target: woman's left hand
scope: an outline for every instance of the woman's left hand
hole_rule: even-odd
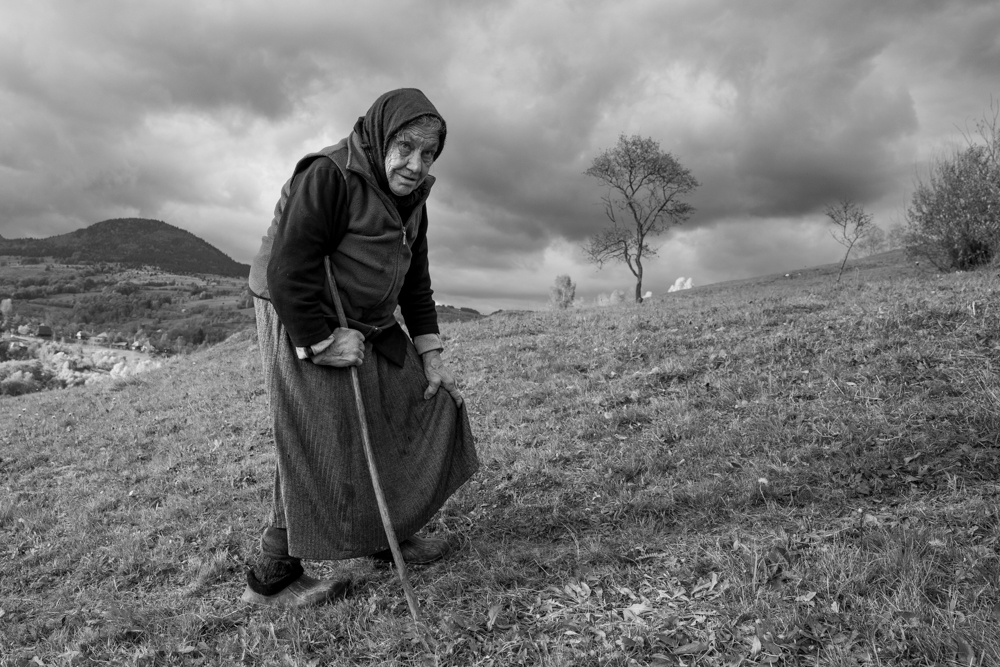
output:
[[[422,355],[425,376],[429,383],[424,395],[424,399],[429,399],[437,393],[439,387],[443,386],[445,390],[449,392],[458,407],[462,407],[463,401],[454,376],[442,359],[440,351],[433,350]]]

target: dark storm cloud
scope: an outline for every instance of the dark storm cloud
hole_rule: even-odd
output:
[[[913,100],[903,85],[878,72],[878,61],[890,42],[877,17],[866,11],[847,11],[833,6],[815,15],[774,17],[767,30],[724,30],[730,41],[716,56],[716,74],[733,89],[732,112],[724,121],[729,127],[717,127],[717,149],[725,150],[718,164],[709,159],[701,166],[707,191],[716,189],[718,196],[702,207],[704,221],[738,211],[754,217],[793,216],[814,212],[832,199],[847,198],[868,202],[876,201],[897,185],[900,174],[899,148],[918,128]],[[715,189],[711,185],[721,176],[730,187]],[[733,20],[752,20],[747,15]]]
[[[202,235],[241,261],[249,261],[268,222],[278,190],[299,156],[340,139],[380,92],[403,85],[422,88],[449,122],[449,143],[434,172],[439,178],[431,203],[433,262],[449,270],[435,284],[477,299],[490,290],[544,295],[554,270],[607,280],[580,263],[578,246],[605,223],[599,183],[583,175],[595,155],[613,145],[620,133],[652,136],[703,183],[690,199],[698,211],[678,233],[663,236],[660,262],[648,268],[671,284],[680,273],[719,279],[781,263],[782,252],[820,258],[827,247],[815,230],[826,204],[841,198],[858,200],[884,220],[905,201],[915,168],[977,119],[1000,89],[1000,10],[995,2],[836,1],[808,4],[789,0],[661,2],[655,0],[461,3],[455,2],[159,2],[125,3],[98,1],[6,4],[0,18],[0,234],[46,236],[122,215],[156,216]],[[742,245],[738,239],[785,229],[781,243]],[[698,238],[705,247],[676,244]]]
[[[694,198],[701,212],[689,224],[698,225],[738,215],[752,219],[813,213],[834,198],[875,201],[894,188],[911,166],[899,164],[900,144],[918,128],[913,103],[904,86],[874,76],[875,62],[889,41],[870,12],[831,10],[804,17],[773,4],[773,16],[760,16],[760,6],[740,10],[641,7],[629,42],[613,30],[588,36],[588,53],[596,54],[593,60],[582,59],[570,40],[550,39],[537,49],[545,52],[523,93],[531,112],[521,117],[502,105],[492,115],[486,106],[475,109],[469,135],[472,146],[442,169],[471,199],[505,209],[513,238],[538,241],[554,235],[579,241],[605,223],[599,207],[600,185],[581,174],[598,151],[611,145],[617,136],[599,125],[609,117],[620,117],[625,132],[630,106],[641,100],[643,82],[650,71],[680,67],[691,75],[706,74],[729,94],[727,114],[716,123],[696,132],[697,117],[687,122],[654,118],[635,132],[652,136],[689,166],[703,185]],[[660,43],[650,50],[651,35],[654,26]],[[677,105],[689,104],[681,91],[674,99]],[[451,242],[462,243],[461,231]]]
[[[368,30],[370,16],[358,10],[334,12],[328,2],[300,6],[300,14],[276,11],[264,3],[88,3],[36,3],[8,10],[0,53],[0,99],[8,113],[0,127],[0,167],[11,171],[0,187],[0,220],[7,235],[51,235],[116,215],[158,215],[173,205],[225,204],[225,197],[208,185],[219,166],[212,159],[200,160],[175,150],[184,143],[183,129],[173,128],[174,137],[165,137],[156,121],[185,114],[193,132],[199,120],[221,128],[209,141],[245,141],[244,151],[250,152],[262,123],[287,121],[316,90],[328,95],[380,70],[391,57],[383,47],[407,27],[399,22]],[[359,114],[375,94],[370,93],[353,106]],[[407,58],[407,67],[421,67],[422,58]],[[354,120],[349,116],[341,121],[348,129]],[[362,99],[353,90],[343,98]]]
[[[78,117],[93,109],[103,115],[131,117],[151,109],[190,108],[208,111],[227,108],[271,119],[287,115],[315,88],[331,89],[394,64],[402,69],[420,68],[434,50],[400,59],[386,50],[386,44],[397,43],[401,32],[420,29],[420,21],[380,23],[360,7],[346,10],[324,2],[301,2],[276,11],[272,3],[168,2],[131,3],[101,2],[48,4],[40,1],[13,18],[12,28],[21,20],[49,33],[47,41],[36,44],[27,36],[8,43],[4,69],[10,86],[50,104],[75,102],[62,111]],[[60,48],[52,50],[53,36]]]

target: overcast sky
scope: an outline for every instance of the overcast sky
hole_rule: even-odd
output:
[[[49,237],[114,217],[152,217],[191,231],[240,262],[250,262],[268,225],[280,188],[299,157],[342,139],[379,94],[397,87],[420,87],[447,119],[448,146],[431,171],[439,178],[429,203],[432,278],[438,301],[477,308],[543,308],[556,275],[569,274],[587,300],[617,288],[631,293],[635,281],[625,267],[587,265],[580,250],[583,239],[605,225],[599,184],[583,174],[599,151],[613,146],[620,133],[653,137],[702,183],[689,200],[698,210],[684,225],[658,238],[660,256],[648,263],[643,288],[662,293],[682,275],[699,285],[837,261],[844,250],[830,238],[823,207],[845,197],[862,203],[883,229],[899,222],[921,164],[953,147],[1000,95],[1000,2],[930,0],[640,0],[343,2],[338,1],[36,1],[0,3],[0,236]]]

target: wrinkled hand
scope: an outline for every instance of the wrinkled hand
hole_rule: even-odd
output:
[[[440,351],[435,350],[423,354],[423,361],[425,376],[429,384],[424,393],[424,400],[429,399],[435,395],[441,385],[451,395],[458,407],[462,407],[463,399],[459,391],[456,379],[441,357]]]
[[[334,341],[320,353],[311,358],[313,364],[339,367],[361,366],[364,358],[364,336],[359,331],[345,328],[336,328],[333,332]]]

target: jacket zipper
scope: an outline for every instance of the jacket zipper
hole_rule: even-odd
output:
[[[356,170],[351,170],[359,175],[368,183],[382,200],[387,210],[394,219],[400,223],[400,233],[403,247],[409,248],[406,237],[406,230],[407,224],[402,219],[393,202],[382,192],[377,183],[373,183],[366,173]],[[393,274],[389,288],[380,300],[367,311],[371,312],[385,304],[391,294],[396,291],[396,286],[399,281],[399,253],[394,257]],[[416,203],[411,216],[411,220],[423,206],[426,201],[426,196]]]

